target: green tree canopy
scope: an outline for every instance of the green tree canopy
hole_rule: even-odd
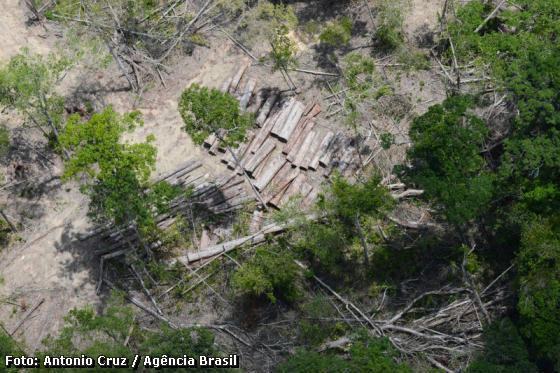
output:
[[[221,92],[216,89],[211,89],[195,84],[191,84],[182,94],[179,103],[179,111],[185,124],[185,129],[192,138],[195,143],[202,144],[205,138],[212,134],[219,134],[228,146],[235,146],[245,139],[246,132],[252,123],[251,114],[241,114],[238,101],[230,94]]]
[[[146,142],[134,144],[122,143],[121,138],[124,133],[131,130],[142,123],[138,111],[121,115],[109,107],[102,112],[93,115],[89,120],[84,122],[77,116],[71,116],[64,131],[61,135],[61,144],[72,151],[72,156],[65,164],[64,179],[73,178],[86,181],[81,189],[91,197],[90,212],[95,221],[113,222],[118,225],[134,223],[141,227],[153,226],[154,209],[161,212],[169,201],[176,193],[168,184],[163,183],[147,188],[150,175],[154,168],[156,157],[156,148],[150,144],[154,137],[149,137]]]
[[[493,193],[493,177],[486,169],[486,163],[481,153],[488,131],[483,121],[467,110],[474,104],[469,96],[455,96],[447,99],[443,104],[433,106],[423,115],[415,119],[409,132],[413,143],[407,154],[412,166],[406,168],[406,177],[426,191],[425,195],[439,207],[441,213],[452,223],[461,225],[476,217],[487,208]]]
[[[291,302],[295,300],[299,295],[297,284],[297,280],[299,272],[297,265],[293,262],[293,258],[288,252],[275,250],[271,247],[266,248],[259,248],[252,259],[242,264],[233,277],[233,286],[239,294],[244,294],[258,297],[264,295],[274,304],[278,298]]]
[[[64,109],[64,99],[54,92],[58,82],[63,78],[64,74],[71,65],[70,60],[53,54],[44,57],[40,55],[31,54],[27,49],[23,49],[21,53],[11,58],[7,65],[0,67],[0,104],[17,110],[22,114],[27,124],[39,129],[48,137],[53,136],[57,141],[58,131],[62,128]]]
[[[556,369],[560,369],[560,231],[560,216],[556,215],[547,219],[541,218],[535,218],[523,229],[521,245],[517,260],[518,264],[519,290],[518,310],[521,316],[521,330],[524,336],[528,338],[532,345],[537,349],[539,357],[547,359],[556,364]]]
[[[513,373],[530,373],[538,371],[536,366],[529,361],[529,355],[526,346],[513,322],[510,319],[506,318],[495,322],[487,327],[484,332],[484,338],[485,346],[483,351],[469,366],[467,372],[472,373],[485,373],[489,372],[502,373],[510,372]]]

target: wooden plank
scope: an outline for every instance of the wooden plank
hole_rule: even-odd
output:
[[[316,135],[310,145],[301,163],[300,168],[304,169],[304,170],[308,169],[319,150],[319,148],[322,142],[323,138],[319,132],[315,131]]]
[[[304,182],[301,186],[300,191],[301,192],[299,192],[302,198],[302,203],[308,195],[309,195],[314,188],[313,187],[309,182]]]
[[[292,164],[296,166],[296,167],[300,167],[304,162],[305,164],[305,157],[309,150],[315,138],[318,134],[316,131],[310,131],[302,143],[294,157]],[[294,150],[296,150],[295,147]]]
[[[282,107],[281,113],[276,120],[275,124],[271,131],[271,135],[278,136],[285,124],[296,103],[296,99],[292,98]]]
[[[306,180],[307,178],[305,174],[301,173],[293,180],[293,181],[288,188],[281,198],[277,207],[281,207],[282,206],[287,202],[288,202],[291,197],[296,195],[300,193],[301,192],[301,188],[303,184]]]
[[[249,233],[253,234],[260,230],[262,226],[264,219],[264,212],[261,210],[255,210],[252,215],[252,216],[249,228]]]
[[[267,162],[266,166],[263,171],[258,177],[254,185],[259,191],[263,190],[271,181],[274,177],[280,170],[287,161],[282,154],[278,154],[274,157],[268,162]]]
[[[287,190],[288,190],[290,186],[293,182],[293,180],[292,180],[279,191],[270,199],[267,203],[272,206],[278,208],[280,207],[280,202]]]
[[[252,158],[248,160],[244,167],[246,171],[250,174],[254,172],[257,167],[276,147],[276,142],[273,138],[268,138],[256,152]]]
[[[308,166],[308,168],[312,170],[316,170],[318,167],[320,158],[325,154],[331,143],[334,137],[334,133],[329,131],[323,138],[321,142],[317,151],[311,160]]]
[[[213,133],[212,133],[205,139],[203,145],[208,148],[210,148],[217,140],[217,136]]]
[[[305,108],[301,102],[296,102],[293,106],[284,124],[280,127],[278,132],[274,133],[274,128],[272,133],[276,134],[279,139],[285,142],[287,142],[291,136],[300,120],[303,114]]]
[[[321,166],[326,167],[330,166],[332,158],[333,158],[335,152],[339,150],[342,139],[343,134],[339,132],[335,136],[331,142],[329,146],[322,157],[320,158],[319,163]]]
[[[272,199],[294,179],[301,171],[297,168],[293,168],[290,163],[286,162],[280,170],[274,177],[271,182],[267,185],[263,192],[263,201],[268,202]]]
[[[315,126],[315,121],[311,120],[309,121],[308,121],[300,135],[298,140],[294,143],[293,147],[290,150],[286,157],[289,161],[293,163],[297,154],[298,154],[301,149],[303,143],[306,139],[308,135],[312,132]]]
[[[208,153],[212,155],[216,155],[218,153],[219,149],[219,140],[216,140],[210,148],[209,147]]]
[[[314,118],[319,114],[321,113],[322,109],[320,105],[319,104],[315,104],[312,108],[306,115],[309,119]]]
[[[271,117],[269,117],[263,126],[258,132],[255,137],[250,146],[250,153],[255,154],[256,152],[262,145],[269,135],[273,127],[276,120],[281,113],[280,111],[276,113]]]
[[[250,63],[249,61],[246,61],[239,69],[234,77],[233,77],[230,88],[230,92],[234,92],[236,91],[241,80],[244,74],[248,67],[249,67]]]
[[[282,151],[285,155],[289,154],[294,145],[301,141],[300,137],[301,137],[303,131],[304,131],[310,120],[310,119],[306,117],[302,117],[299,122],[287,143],[284,146]]]
[[[242,111],[246,110],[247,107],[256,87],[256,80],[254,79],[249,79],[245,86],[242,97],[239,104]]]
[[[263,159],[255,169],[251,175],[252,178],[254,179],[258,179],[261,174],[264,170],[272,156],[272,152],[271,152]]]
[[[315,201],[319,193],[319,188],[313,188],[308,195],[304,198],[303,203],[304,206],[307,207],[311,206]]]
[[[228,93],[233,80],[233,77],[230,77],[224,81],[221,86],[220,91],[224,93]]]
[[[258,115],[256,121],[256,126],[261,127],[264,123],[268,117],[272,110],[275,104],[278,99],[278,95],[277,94],[273,94],[268,97]]]

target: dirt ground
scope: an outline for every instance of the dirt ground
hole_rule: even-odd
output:
[[[39,348],[43,338],[58,331],[68,310],[88,304],[97,305],[102,301],[95,293],[97,261],[93,254],[94,247],[86,247],[74,237],[91,229],[87,216],[87,200],[73,184],[62,185],[59,179],[62,169],[60,161],[55,159],[43,166],[37,166],[38,155],[16,154],[4,167],[5,185],[20,181],[10,169],[17,164],[25,164],[25,178],[32,178],[45,187],[31,197],[25,194],[19,189],[5,193],[0,197],[10,217],[24,216],[21,222],[25,227],[18,235],[20,240],[0,254],[0,275],[3,280],[0,290],[0,320],[8,331],[12,331],[24,314],[40,300],[45,300],[17,331],[16,337],[22,338],[31,351]],[[119,113],[138,109],[143,115],[145,125],[126,137],[128,141],[143,141],[149,133],[155,135],[158,152],[155,176],[169,172],[189,159],[197,158],[203,161],[205,171],[210,175],[218,174],[224,168],[215,158],[205,156],[182,129],[182,121],[177,110],[178,97],[185,86],[195,81],[211,86],[219,86],[225,76],[235,69],[238,54],[228,55],[228,48],[197,49],[193,55],[180,62],[189,68],[175,70],[167,79],[167,87],[158,86],[148,92],[139,100],[128,92],[120,92],[109,87],[120,85],[111,79],[111,73],[72,71],[65,80],[63,94],[87,98],[87,87],[109,88],[105,94],[95,93],[96,108],[112,105]],[[25,7],[17,0],[7,0],[0,15],[0,30],[3,36],[0,45],[0,62],[4,62],[17,53],[22,46],[33,52],[47,54],[57,42],[57,37],[40,37],[47,34],[41,26],[27,27]],[[35,145],[43,145],[41,135],[32,131],[28,131],[23,134]],[[9,122],[10,128],[19,125],[15,116],[4,114],[0,119]]]
[[[102,304],[104,298],[96,296],[97,263],[91,242],[86,246],[75,237],[92,229],[87,216],[87,198],[82,195],[75,184],[62,185],[59,179],[62,169],[61,161],[53,158],[42,165],[38,154],[19,154],[3,165],[6,184],[21,181],[10,171],[16,162],[28,164],[26,178],[33,178],[36,187],[31,197],[19,189],[0,192],[0,201],[10,216],[24,216],[21,222],[24,228],[19,234],[20,241],[0,253],[0,276],[4,282],[0,285],[0,322],[11,332],[28,310],[43,298],[43,303],[20,327],[15,336],[22,339],[31,351],[40,347],[43,338],[58,331],[68,310],[88,304],[95,306]],[[180,92],[193,81],[212,87],[219,87],[225,78],[231,75],[246,57],[226,39],[210,39],[210,48],[196,48],[193,55],[177,60],[171,74],[165,77],[166,86],[157,83],[140,98],[117,88],[125,85],[125,81],[113,81],[112,71],[98,72],[75,70],[69,74],[64,84],[64,93],[77,99],[91,99],[97,110],[111,104],[119,113],[137,109],[143,114],[145,125],[127,137],[127,141],[141,141],[151,134],[155,135],[158,152],[155,176],[171,171],[191,158],[201,159],[208,175],[216,175],[225,169],[217,158],[208,156],[201,148],[194,145],[188,135],[181,129],[182,121],[176,108]],[[19,0],[4,0],[0,17],[0,63],[4,62],[24,47],[38,53],[48,53],[60,39],[54,36],[39,25],[27,26],[25,7]],[[417,94],[419,81],[426,81],[425,87],[419,97],[415,97],[414,113],[421,113],[430,105],[444,99],[442,84],[433,71],[414,72],[401,80],[397,87],[401,94]],[[413,0],[411,11],[407,16],[406,31],[409,39],[413,39],[419,29],[426,25],[434,27],[443,0]],[[302,93],[302,97],[311,98],[322,91],[311,83],[314,77],[295,74],[296,82],[306,88]],[[263,83],[281,86],[281,79],[261,66],[253,70],[263,76]],[[9,120],[12,127],[17,126],[17,120],[8,114],[0,114],[0,120]],[[35,144],[42,144],[40,134],[24,133]],[[302,59],[314,50],[303,48]],[[309,57],[309,67],[318,69],[314,61]]]

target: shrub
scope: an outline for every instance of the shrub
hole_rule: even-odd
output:
[[[537,356],[548,360],[554,363],[559,370],[560,366],[560,315],[559,310],[560,302],[560,217],[556,216],[548,219],[538,218],[533,219],[523,230],[520,249],[517,260],[518,265],[519,297],[517,307],[521,317],[521,332],[530,342],[537,352]]]
[[[468,367],[467,372],[472,373],[500,372],[525,373],[537,372],[537,368],[529,360],[529,354],[523,341],[517,329],[510,319],[506,318],[495,322],[486,328],[484,332],[484,338],[485,346],[483,351]]]
[[[266,296],[272,303],[276,302],[278,298],[291,302],[295,301],[299,295],[299,291],[296,283],[299,271],[298,267],[293,261],[292,256],[285,252],[278,252],[273,251],[269,248],[259,248],[253,258],[241,266],[234,275],[233,280],[233,286],[238,293],[257,297]]]
[[[412,371],[407,365],[395,362],[395,358],[399,355],[386,339],[382,338],[374,338],[368,337],[365,333],[361,333],[357,338],[355,338],[350,349],[348,359],[345,360],[336,355],[326,353],[322,354],[311,351],[301,350],[278,367],[278,372],[320,372],[324,373],[331,372],[366,372],[379,373],[390,372],[403,373]]]
[[[330,22],[323,30],[319,37],[321,43],[331,46],[336,47],[344,46],[349,44],[353,27],[352,22],[349,17],[344,17],[339,20],[334,22]]]
[[[179,103],[179,111],[185,124],[185,129],[192,138],[195,143],[202,144],[205,138],[211,134],[221,132],[221,136],[227,146],[234,146],[243,141],[247,130],[250,126],[252,122],[251,116],[240,112],[238,101],[231,95],[227,93],[223,93],[216,89],[210,89],[197,84],[193,84],[182,93]]]
[[[394,50],[402,44],[404,40],[403,23],[404,20],[403,11],[406,7],[405,1],[399,0],[382,0],[378,2],[378,9],[379,25],[375,33],[374,38],[382,49],[386,51],[390,51]]]
[[[475,103],[469,96],[457,96],[448,98],[443,104],[433,106],[423,115],[415,119],[411,127],[410,134],[413,144],[407,154],[413,165],[406,169],[406,177],[426,191],[426,196],[438,205],[440,211],[451,223],[461,225],[476,217],[486,209],[493,193],[493,176],[486,169],[486,163],[481,153],[488,131],[483,121],[467,111]]]

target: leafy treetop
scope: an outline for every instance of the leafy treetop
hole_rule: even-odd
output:
[[[61,137],[61,144],[73,152],[72,157],[65,163],[64,179],[76,178],[82,180],[81,176],[86,176],[86,182],[82,188],[91,197],[90,213],[94,219],[106,222],[110,221],[120,225],[135,222],[141,227],[153,226],[154,209],[161,212],[169,201],[177,192],[166,183],[160,183],[147,190],[150,174],[154,168],[156,157],[156,148],[149,143],[154,140],[153,136],[149,137],[147,142],[134,144],[121,143],[121,138],[124,133],[131,130],[142,123],[138,111],[121,115],[109,107],[102,112],[94,114],[89,121],[84,122],[77,116],[71,116]]]
[[[440,210],[451,223],[461,225],[476,217],[487,207],[493,192],[493,177],[486,169],[485,160],[481,154],[488,131],[483,121],[467,111],[473,104],[472,98],[467,96],[455,96],[447,99],[443,104],[433,106],[423,115],[415,119],[409,132],[414,145],[407,152],[412,165],[406,169],[406,176],[413,182],[425,190],[425,195],[440,205]]]
[[[0,105],[11,107],[20,112],[28,123],[42,131],[47,137],[56,136],[62,125],[64,109],[64,100],[55,91],[56,84],[63,78],[64,74],[71,65],[71,60],[52,54],[45,56],[31,54],[28,49],[23,49],[21,53],[11,58],[7,64],[0,69]]]
[[[196,84],[192,84],[182,93],[179,104],[179,111],[185,124],[185,129],[192,138],[195,143],[200,144],[211,134],[218,134],[228,146],[235,146],[245,139],[246,132],[252,123],[252,119],[250,114],[245,114],[240,112],[239,103],[233,96],[227,93],[223,93],[216,89],[211,89]]]

